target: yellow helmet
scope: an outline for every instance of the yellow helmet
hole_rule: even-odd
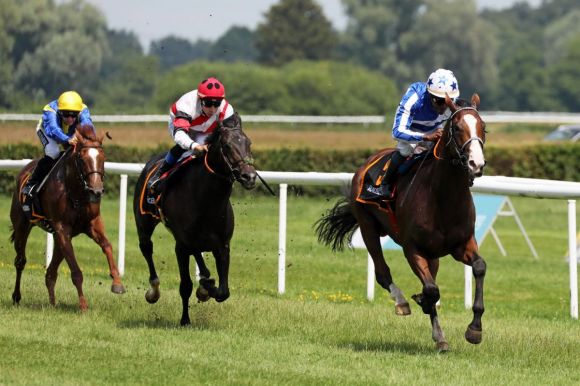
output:
[[[59,97],[57,101],[58,108],[59,110],[72,111],[80,112],[83,108],[83,102],[81,96],[75,91],[69,91],[62,93]]]

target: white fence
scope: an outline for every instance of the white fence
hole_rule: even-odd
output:
[[[483,120],[489,123],[540,123],[563,124],[580,124],[580,114],[576,113],[540,112],[511,112],[495,111],[485,112],[481,111],[480,114]],[[254,123],[262,122],[273,123],[325,123],[329,124],[334,123],[367,124],[379,124],[386,123],[386,117],[381,115],[377,116],[306,116],[284,115],[243,115],[244,121]],[[167,114],[165,115],[93,115],[92,118],[95,122],[120,123],[135,122],[167,122],[169,118]],[[0,121],[37,121],[41,118],[40,114],[0,114]]]
[[[475,180],[472,191],[483,193],[557,199],[568,199],[569,249],[570,305],[570,313],[573,318],[578,319],[577,249],[576,234],[576,199],[580,198],[580,183],[574,182],[545,180],[496,176],[485,176]],[[286,230],[287,192],[287,184],[314,185],[347,185],[351,181],[353,174],[349,173],[287,172],[261,171],[260,174],[267,182],[280,185],[279,230],[279,251],[278,292],[282,295],[285,291]],[[121,174],[119,225],[118,264],[120,272],[124,274],[125,250],[126,212],[127,186],[127,174],[138,175],[145,164],[105,162],[106,172]],[[19,170],[31,160],[0,160],[0,170]],[[466,266],[466,299],[468,289],[471,293],[471,275]],[[47,248],[47,254],[52,252],[52,247]]]

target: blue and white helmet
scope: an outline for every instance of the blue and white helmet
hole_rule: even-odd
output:
[[[460,94],[457,80],[454,75],[452,71],[444,69],[438,69],[430,75],[427,81],[427,88],[428,92],[435,96],[445,98],[446,92],[450,98],[457,98]]]

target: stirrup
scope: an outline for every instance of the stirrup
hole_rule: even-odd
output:
[[[23,188],[21,193],[26,196],[31,198],[34,196],[34,192],[36,187],[36,184],[32,185],[33,184],[26,184]]]

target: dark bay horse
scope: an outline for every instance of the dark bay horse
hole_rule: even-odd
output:
[[[475,210],[470,190],[474,178],[482,176],[485,163],[483,148],[485,137],[485,125],[477,111],[480,96],[473,94],[470,105],[464,101],[459,105],[447,97],[446,102],[452,113],[434,150],[434,158],[423,163],[413,172],[400,177],[397,189],[399,193],[394,202],[394,214],[374,203],[363,203],[356,200],[368,165],[391,150],[385,150],[371,157],[354,175],[349,196],[336,204],[332,210],[318,221],[316,229],[320,241],[332,246],[333,250],[341,250],[358,225],[367,249],[374,262],[376,281],[389,292],[395,301],[396,313],[403,316],[410,313],[409,305],[401,291],[394,283],[380,244],[380,237],[388,235],[402,247],[406,258],[412,270],[422,283],[422,292],[412,297],[431,318],[432,337],[441,352],[449,349],[438,320],[436,304],[440,297],[436,281],[439,265],[439,258],[449,254],[456,260],[472,267],[476,283],[473,310],[474,316],[465,333],[466,341],[477,345],[482,339],[482,327],[481,318],[484,311],[483,290],[486,263],[479,254],[474,234]]]
[[[71,241],[76,235],[84,233],[96,242],[107,257],[110,275],[113,280],[111,291],[115,293],[125,293],[113,256],[112,247],[105,234],[104,225],[100,212],[100,202],[104,187],[104,168],[105,156],[102,146],[103,135],[97,137],[93,125],[83,125],[76,129],[77,144],[65,152],[50,173],[37,195],[39,204],[42,209],[41,213],[34,215],[33,221],[29,221],[21,207],[21,187],[26,181],[36,164],[36,160],[30,162],[17,176],[17,186],[13,194],[10,214],[13,231],[10,238],[16,251],[15,265],[16,271],[16,281],[12,299],[16,305],[21,301],[20,283],[22,272],[27,261],[25,251],[27,240],[33,226],[38,225],[45,230],[53,232],[55,238],[53,257],[47,269],[45,279],[48,290],[50,304],[55,305],[55,287],[60,263],[65,259],[70,269],[72,281],[78,291],[80,311],[84,311],[89,308],[82,289],[83,275],[76,259]]]
[[[219,124],[207,139],[208,151],[205,156],[193,160],[179,169],[167,179],[167,187],[159,204],[161,216],[157,217],[143,210],[146,180],[163,156],[159,155],[147,163],[138,180],[134,200],[134,211],[139,240],[139,247],[149,267],[151,288],[146,293],[146,300],[150,303],[156,303],[160,296],[159,281],[153,259],[153,244],[151,240],[152,233],[161,219],[172,234],[175,240],[175,249],[180,275],[180,285],[179,289],[183,308],[180,325],[187,325],[191,323],[188,311],[188,304],[193,288],[189,270],[190,255],[193,255],[200,271],[200,280],[196,295],[199,301],[207,301],[210,297],[219,302],[225,301],[229,296],[228,278],[230,258],[230,242],[234,229],[234,213],[229,199],[231,194],[234,181],[238,181],[246,189],[254,188],[257,174],[253,164],[253,160],[250,148],[251,142],[242,130],[240,116],[236,113]],[[204,261],[202,252],[211,251],[215,259],[219,284],[217,288]]]

